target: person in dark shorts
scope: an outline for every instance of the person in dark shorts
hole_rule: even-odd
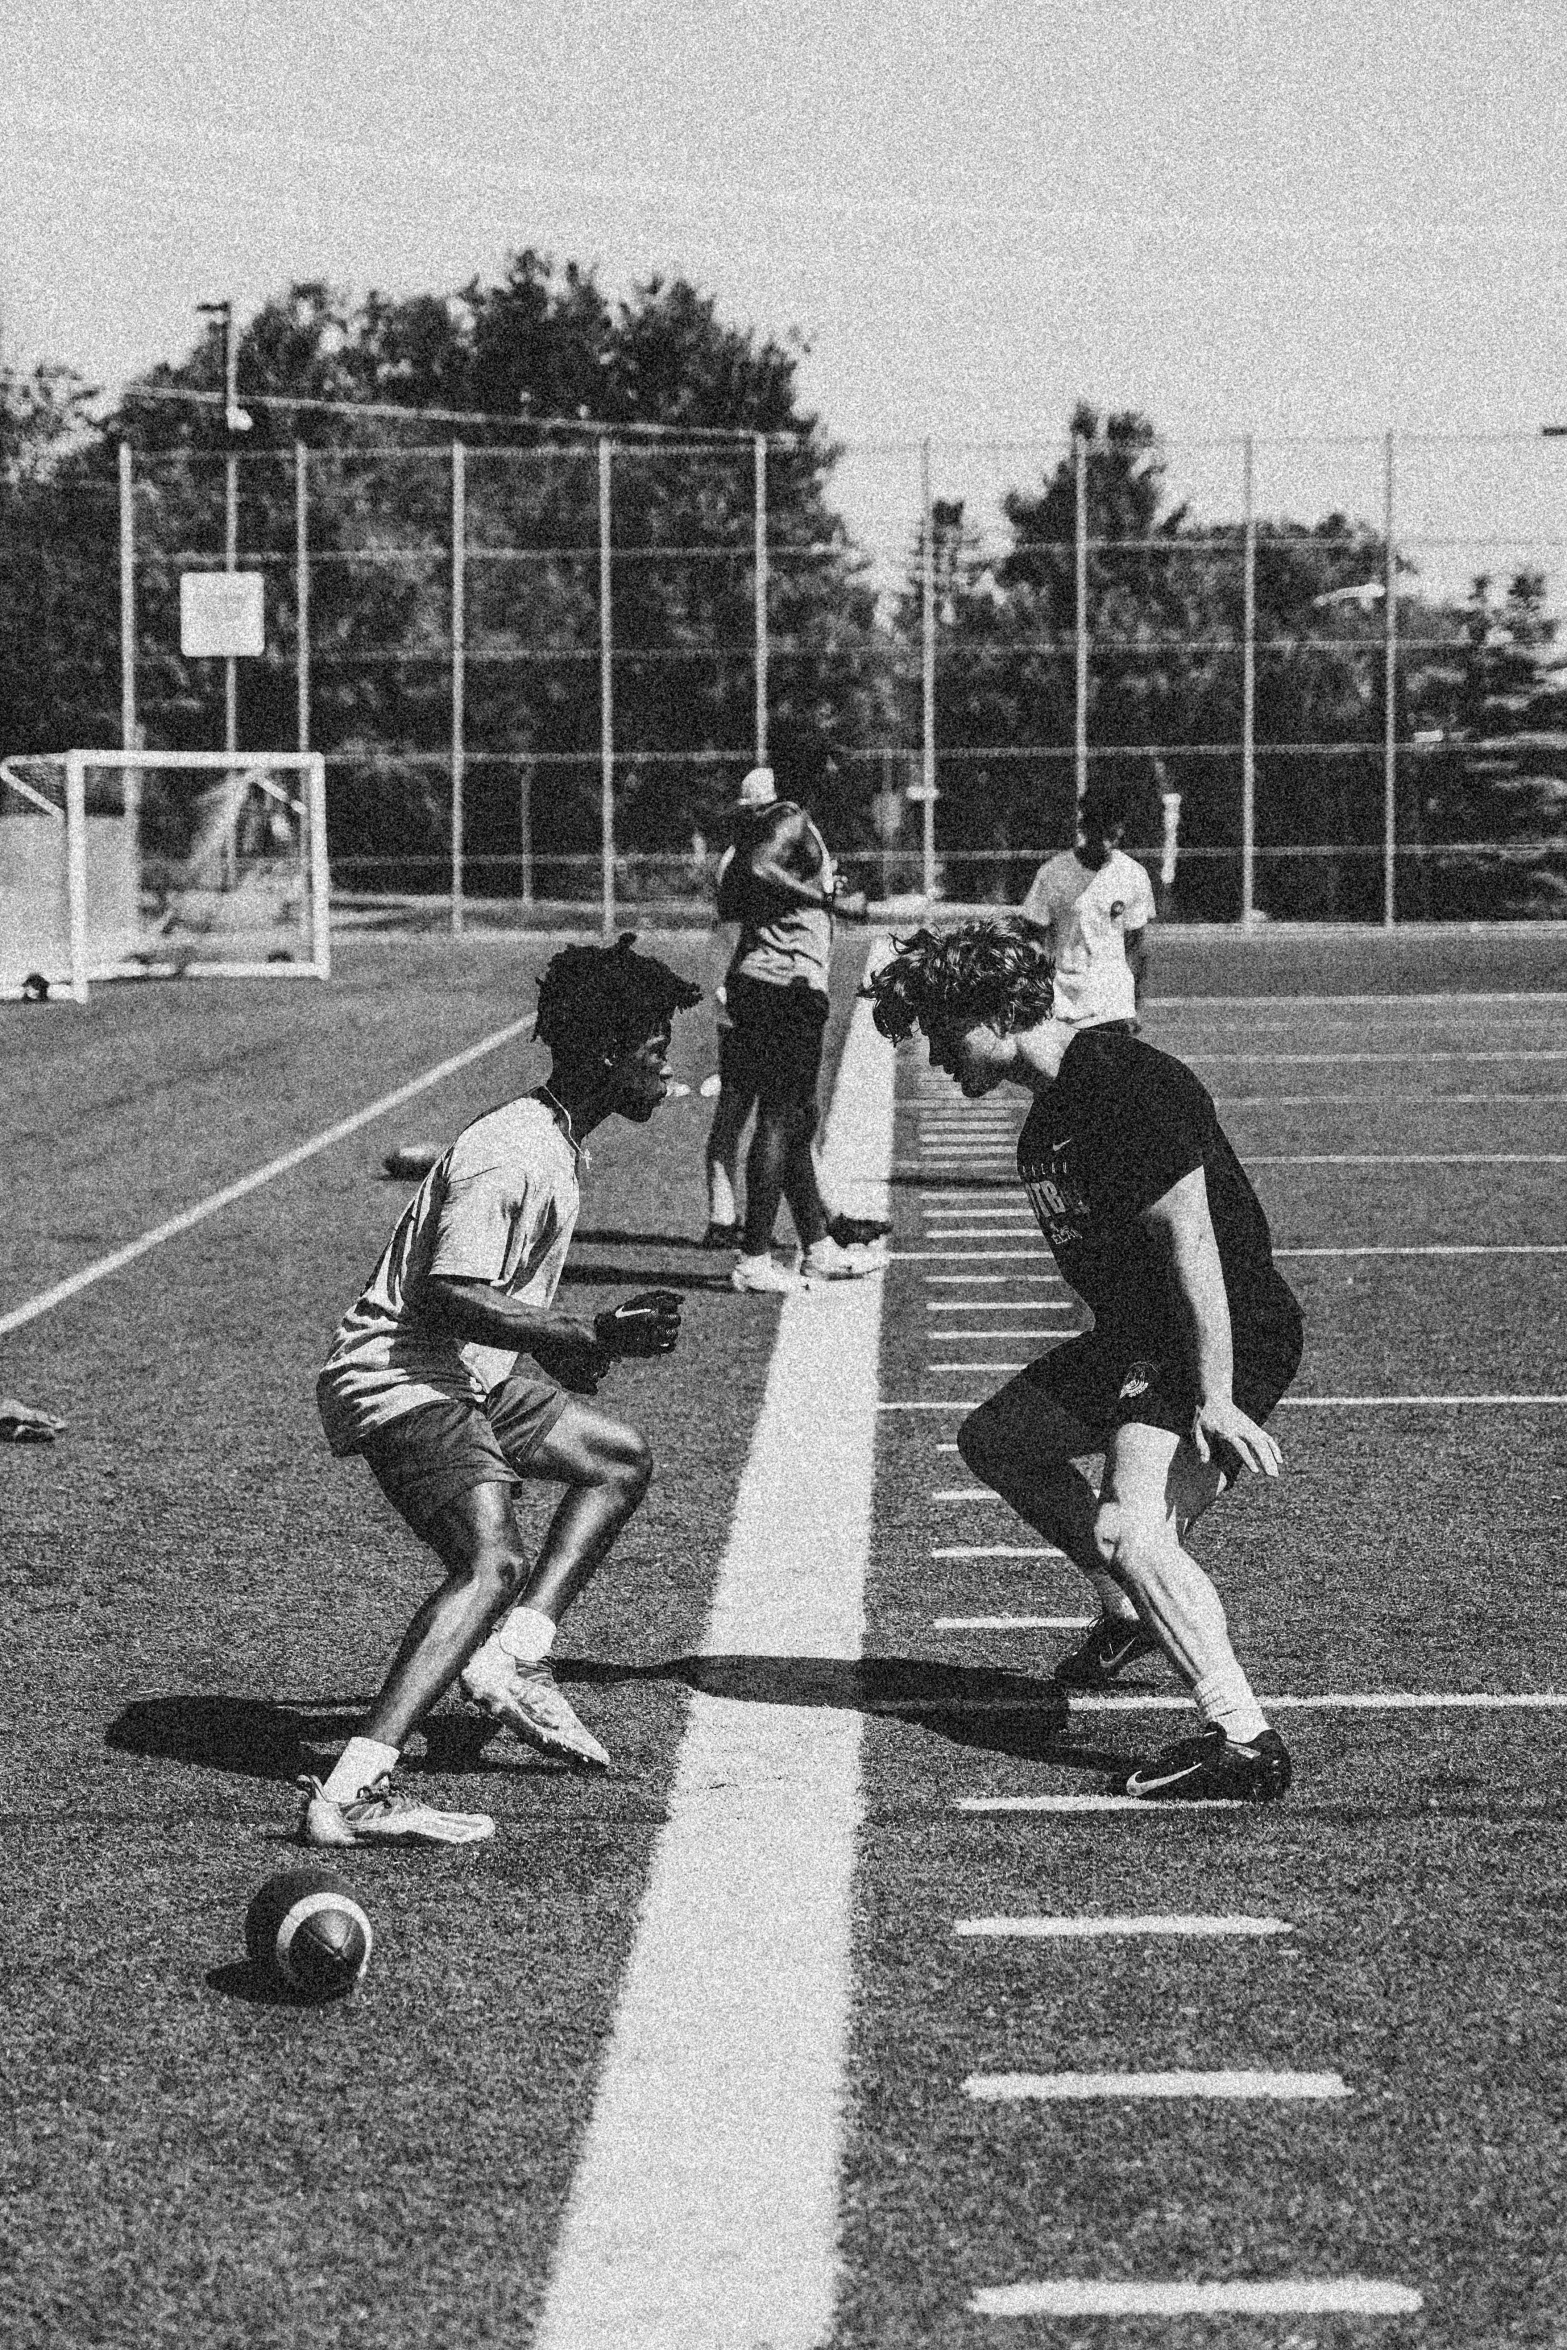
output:
[[[443,1812],[393,1791],[389,1779],[407,1737],[456,1679],[470,1704],[529,1744],[577,1764],[605,1767],[610,1759],[559,1691],[546,1661],[559,1623],[647,1492],[652,1462],[641,1435],[583,1402],[617,1356],[668,1353],[680,1334],[680,1296],[669,1290],[648,1291],[587,1321],[552,1303],[580,1208],[579,1174],[585,1137],[611,1114],[643,1125],[666,1097],[673,1014],[700,1001],[700,990],[655,959],[634,953],[629,935],[614,949],[566,947],[540,979],[536,1036],[552,1053],[550,1081],[471,1122],[421,1182],[357,1303],[341,1323],[316,1390],[332,1451],[360,1454],[403,1519],[438,1555],[445,1579],[415,1615],[378,1697],[324,1782],[307,1779],[299,1835],[311,1846],[471,1843],[494,1832],[487,1815]],[[529,1560],[512,1508],[515,1489],[536,1479],[566,1488],[536,1559]]]
[[[1204,1728],[1131,1772],[1125,1792],[1136,1797],[1275,1799],[1288,1788],[1291,1763],[1232,1650],[1220,1596],[1185,1546],[1192,1527],[1246,1469],[1277,1477],[1282,1453],[1265,1423],[1297,1371],[1303,1338],[1299,1305],[1273,1263],[1268,1223],[1203,1086],[1187,1067],[1118,1026],[1072,1028],[1051,1017],[1052,969],[1042,944],[1022,929],[972,923],[943,935],[918,931],[866,982],[878,1028],[895,1042],[923,1030],[933,1066],[953,1075],[968,1100],[1011,1082],[1034,1096],[1018,1145],[1019,1173],[1061,1272],[1094,1313],[1094,1329],[1038,1359],[967,1417],[958,1431],[958,1450],[972,1472],[1071,1558],[1097,1590],[1101,1618],[1056,1673],[1066,1688],[1103,1689],[1139,1657],[1162,1652],[1192,1691]],[[1099,1452],[1106,1465],[1098,1494],[1075,1462]]]
[[[739,922],[738,944],[723,985],[729,1029],[723,1072],[724,1088],[756,1101],[756,1128],[746,1164],[745,1223],[731,1285],[741,1292],[788,1292],[816,1282],[858,1277],[883,1270],[887,1255],[878,1245],[844,1245],[833,1238],[811,1151],[818,1117],[817,1090],[828,1011],[828,973],[837,894],[832,865],[823,837],[801,806],[777,797],[772,769],[756,768],[741,783],[736,840],[719,898],[718,917]],[[799,1274],[773,1259],[772,1236],[780,1202],[787,1200],[803,1251]]]

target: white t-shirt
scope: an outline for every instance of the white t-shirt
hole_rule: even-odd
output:
[[[552,1303],[581,1205],[576,1154],[546,1104],[525,1096],[488,1112],[466,1127],[424,1180],[400,1219],[365,1289],[340,1325],[317,1383],[318,1405],[333,1453],[356,1451],[364,1435],[421,1405],[450,1398],[480,1401],[517,1367],[517,1351],[453,1338],[425,1324],[420,1313],[422,1285],[431,1276],[478,1280],[543,1309]]]
[[[1135,981],[1125,953],[1125,935],[1141,931],[1156,917],[1152,887],[1144,867],[1116,848],[1097,871],[1090,871],[1071,850],[1055,856],[1038,870],[1020,910],[1024,919],[1048,932],[1055,965],[1053,1017],[1081,1025],[1135,1017]]]

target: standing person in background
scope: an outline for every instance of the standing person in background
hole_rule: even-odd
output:
[[[1080,844],[1040,866],[1020,910],[1022,921],[1047,942],[1055,968],[1053,1016],[1076,1027],[1116,1022],[1135,1027],[1147,959],[1146,929],[1156,916],[1153,890],[1145,869],[1119,847],[1127,822],[1124,788],[1108,779],[1091,781],[1079,810]]]
[[[741,1237],[737,1193],[738,1169],[742,1140],[757,1099],[750,1073],[740,1067],[733,1044],[734,1026],[728,1007],[726,981],[739,941],[739,909],[729,879],[738,846],[747,839],[759,815],[766,817],[778,805],[772,770],[755,767],[743,780],[735,809],[736,837],[720,858],[716,874],[716,913],[709,946],[709,967],[717,974],[712,987],[716,1009],[719,1092],[705,1150],[708,1221],[701,1246],[713,1250],[738,1248]],[[866,1245],[886,1236],[891,1227],[884,1221],[854,1217],[834,1207],[813,1140],[813,1161],[827,1214],[829,1236],[845,1248]]]
[[[734,852],[722,876],[718,920],[739,922],[739,939],[723,985],[724,1005],[730,1024],[716,1127],[725,1135],[724,1094],[736,1105],[756,1100],[756,1126],[746,1165],[746,1214],[732,1285],[739,1292],[790,1292],[805,1282],[860,1277],[883,1269],[886,1254],[873,1246],[844,1245],[832,1236],[812,1148],[818,1117],[817,1090],[828,1009],[828,973],[837,893],[831,860],[822,836],[802,807],[778,797],[772,769],[755,767],[741,781]],[[799,1274],[772,1258],[772,1237],[780,1200],[787,1200],[801,1242],[802,1264]],[[745,1114],[730,1111],[736,1141]]]

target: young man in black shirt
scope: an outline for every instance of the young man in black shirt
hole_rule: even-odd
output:
[[[1050,1018],[1052,970],[1042,946],[1022,931],[972,923],[943,936],[919,931],[867,983],[877,1026],[894,1042],[923,1029],[933,1065],[952,1075],[969,1100],[1012,1082],[1035,1097],[1017,1147],[1020,1175],[1062,1274],[1094,1312],[1094,1329],[1041,1357],[963,1421],[958,1450],[973,1472],[1072,1558],[1098,1590],[1102,1617],[1056,1674],[1068,1688],[1103,1688],[1140,1656],[1162,1651],[1191,1689],[1205,1728],[1131,1772],[1125,1791],[1138,1797],[1276,1799],[1288,1788],[1291,1763],[1234,1656],[1218,1592],[1184,1547],[1190,1529],[1246,1467],[1276,1477],[1282,1455],[1264,1423],[1297,1371],[1302,1337],[1299,1307],[1273,1263],[1267,1221],[1202,1085],[1188,1069],[1116,1024],[1074,1029]],[[1098,1495],[1074,1461],[1102,1451],[1106,1468]]]

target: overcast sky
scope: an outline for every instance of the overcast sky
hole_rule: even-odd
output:
[[[1096,0],[837,0],[701,6],[693,0],[507,0],[417,8],[400,0],[24,0],[0,29],[4,352],[10,365],[57,358],[107,386],[189,345],[195,302],[231,293],[243,312],[299,276],[397,292],[455,288],[526,243],[594,264],[611,292],[653,272],[681,272],[716,295],[727,318],[808,336],[804,394],[849,442],[1023,438],[1060,432],[1074,398],[1145,408],[1171,436],[1469,429],[1526,433],[1567,410],[1567,193],[1560,9],[1523,0]],[[1466,460],[1436,450],[1401,461],[1401,489],[1428,528],[1567,530],[1567,443]],[[1318,461],[1264,457],[1263,504],[1317,497],[1378,513],[1378,452],[1360,448]],[[899,530],[913,460],[891,453],[859,463],[844,485],[865,528]],[[940,482],[972,489],[1027,473],[1028,460],[937,455]],[[1198,488],[1239,478],[1232,455],[1190,455]]]

